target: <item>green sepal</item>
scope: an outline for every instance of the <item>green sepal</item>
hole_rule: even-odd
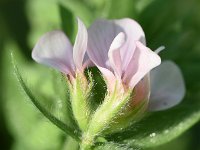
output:
[[[148,104],[148,100],[142,100],[141,102],[134,106],[130,106],[129,103],[122,111],[122,113],[121,113],[117,116],[116,117],[113,121],[110,126],[106,131],[107,136],[108,135],[117,132],[122,131],[132,125],[136,123],[142,119],[145,116]],[[132,101],[132,97],[134,96],[131,96],[129,102]],[[134,102],[134,99],[133,100]]]
[[[104,101],[96,111],[94,115],[92,117],[92,121],[91,119],[90,125],[88,130],[92,132],[91,133],[99,134],[109,128],[111,123],[115,119],[117,115],[121,115],[120,114],[126,105],[129,100],[130,96],[130,92],[125,93],[127,94],[119,95],[116,91],[111,94],[111,95],[109,94],[106,96]]]
[[[70,97],[72,109],[74,117],[76,120],[79,127],[82,131],[85,131],[87,128],[90,118],[91,114],[90,103],[90,99],[91,91],[93,84],[92,80],[90,80],[89,84],[88,82],[84,74],[85,73],[77,73],[76,76],[76,78],[71,81],[67,82],[69,83],[70,91]]]
[[[90,121],[88,127],[87,131],[83,134],[82,143],[82,145],[81,145],[83,149],[88,149],[92,146],[93,146],[95,142],[97,137],[100,137],[104,135],[104,130],[105,132],[108,128],[109,129],[111,123],[112,123],[116,116],[120,115],[120,114],[124,108],[125,107],[126,107],[129,100],[130,99],[131,91],[127,91],[126,93],[120,93],[117,89],[117,82],[116,85],[115,90],[111,93],[107,93],[103,103],[99,106],[92,116]]]

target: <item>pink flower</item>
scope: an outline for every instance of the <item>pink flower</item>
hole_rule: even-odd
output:
[[[88,37],[87,30],[83,23],[82,23],[80,19],[78,19],[78,31],[75,42],[74,46],[72,46],[67,36],[61,31],[54,31],[47,33],[43,36],[40,39],[37,43],[32,52],[32,58],[37,62],[42,64],[47,65],[58,70],[63,73],[66,74],[71,75],[69,76],[74,77],[76,71],[81,72],[83,72],[84,68],[91,63],[86,53],[87,45],[87,41]]]
[[[63,73],[68,75],[72,78],[74,78],[76,73],[79,72],[83,73],[84,69],[92,64],[90,60],[97,66],[103,75],[107,83],[109,93],[113,91],[117,83],[119,92],[124,92],[131,89],[135,91],[133,106],[143,100],[149,100],[150,96],[149,106],[149,110],[160,110],[169,108],[179,103],[184,96],[185,90],[183,78],[179,69],[175,64],[169,61],[163,62],[160,66],[161,60],[157,53],[146,47],[145,36],[141,26],[136,21],[126,18],[128,19],[112,20],[98,20],[93,23],[91,27],[87,30],[84,24],[78,18],[78,31],[74,46],[72,46],[68,38],[62,31],[53,31],[46,34],[40,39],[34,48],[32,54],[33,59],[39,63],[45,64],[58,70]],[[151,71],[154,68],[159,65],[155,70]],[[149,84],[151,79],[151,85]],[[150,90],[151,92],[151,98],[150,95]]]
[[[136,21],[126,18],[128,19],[112,20],[96,20],[88,30],[88,47],[87,51],[90,58],[93,62],[99,69],[103,75],[106,80],[109,92],[112,92],[116,86],[116,82],[119,86],[118,87],[122,93],[129,89],[135,90],[134,94],[133,106],[140,102],[144,100],[149,100],[150,92],[150,77],[149,75],[150,71],[161,63],[161,60],[157,53],[153,51],[146,47],[145,36],[143,31],[140,25]],[[152,95],[149,103],[149,110],[158,110],[165,109],[171,107],[175,105],[181,101],[184,95],[184,83],[180,71],[177,66],[173,63],[168,62],[161,65],[160,69],[155,70],[156,73],[152,73],[152,76],[158,76],[155,78],[151,76],[152,88]],[[172,76],[166,77],[168,76],[168,72],[170,72]],[[158,73],[160,72],[166,72],[166,74]]]
[[[114,90],[115,84],[114,85],[116,79],[120,85],[121,83],[124,88],[129,88],[133,89],[142,78],[152,69],[160,64],[161,60],[159,56],[154,52],[145,46],[145,38],[144,33],[142,29],[138,23],[133,20],[129,19],[122,19],[120,20],[98,20],[89,28],[88,33],[89,37],[88,38],[88,54],[90,58],[103,74],[107,81],[110,91]]]

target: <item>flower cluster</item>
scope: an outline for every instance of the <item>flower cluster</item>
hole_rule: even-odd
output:
[[[115,20],[97,20],[87,29],[81,20],[78,18],[78,31],[74,45],[73,47],[66,35],[61,31],[53,31],[46,34],[40,39],[34,48],[32,54],[32,58],[39,63],[47,65],[58,70],[67,76],[70,82],[72,91],[72,109],[75,117],[82,131],[84,131],[86,138],[95,136],[104,131],[109,132],[113,131],[112,125],[116,130],[118,125],[120,127],[128,127],[125,121],[129,122],[134,119],[140,114],[147,110],[151,111],[167,109],[179,103],[183,98],[185,91],[183,79],[179,69],[172,61],[165,61],[161,63],[161,59],[158,54],[147,47],[146,44],[145,35],[140,25],[136,21],[126,18],[125,19]],[[90,114],[90,110],[87,106],[87,102],[88,96],[91,91],[91,86],[84,74],[85,67],[92,67],[96,66],[100,71],[105,80],[107,87],[107,95],[104,101],[92,115],[87,115],[79,114],[85,111]],[[121,118],[128,118],[124,121],[120,121]],[[109,125],[109,131],[105,127]],[[116,116],[121,113],[120,117]],[[112,124],[111,122],[117,122]]]

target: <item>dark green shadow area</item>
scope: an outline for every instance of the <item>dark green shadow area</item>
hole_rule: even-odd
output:
[[[0,30],[7,30],[7,33],[9,37],[15,41],[18,45],[20,49],[25,56],[25,58],[31,59],[30,58],[30,47],[29,47],[27,42],[28,38],[28,34],[30,29],[30,24],[29,24],[26,12],[25,13],[26,0],[1,0],[0,5],[0,15],[2,19],[4,26],[5,27]]]
[[[0,39],[0,69],[4,71],[3,67],[5,67],[2,57],[3,57],[3,51],[7,49],[4,48],[6,42],[11,39],[15,40],[18,45],[25,56],[25,57],[29,59],[30,57],[30,49],[28,46],[27,42],[29,30],[30,29],[27,17],[26,16],[25,9],[26,1],[24,0],[1,0],[0,3],[0,34],[1,32]],[[5,100],[6,100],[4,96],[5,91],[3,83],[4,81],[2,73],[0,75],[0,85],[1,83],[0,92],[0,123],[0,144],[1,149],[7,150],[11,148],[13,141],[13,139],[11,135],[8,130],[8,127],[5,122],[5,115],[6,111],[4,108]]]
[[[10,149],[11,145],[11,144],[13,140],[11,136],[5,123],[4,113],[5,113],[3,105],[4,105],[4,99],[5,101],[3,93],[4,92],[3,81],[2,74],[0,74],[0,86],[1,84],[0,91],[1,91],[0,94],[0,145],[1,149],[6,149],[4,150]],[[0,50],[1,50],[4,48],[4,40],[1,34],[0,37]],[[2,59],[0,59],[0,68],[1,70],[3,66],[2,63]],[[2,51],[1,51],[0,52],[0,56],[2,56]]]

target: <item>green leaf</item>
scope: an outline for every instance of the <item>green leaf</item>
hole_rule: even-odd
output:
[[[191,141],[193,144],[193,138],[196,138],[194,137],[193,136],[191,130],[184,133],[184,134],[168,143],[155,147],[149,148],[145,150],[171,150],[169,149],[174,150],[185,150],[196,149],[200,149],[196,147],[196,145],[193,146],[195,147],[191,147],[190,145]],[[198,139],[197,140],[198,142]]]
[[[66,35],[71,39],[71,42],[74,37],[74,18],[72,12],[67,9],[64,7],[62,6],[64,5],[59,5],[60,15],[62,28],[64,32],[65,30]]]
[[[79,140],[80,134],[79,136],[79,131],[68,126],[64,123],[54,116],[47,110],[42,106],[41,105],[38,101],[37,99],[30,90],[25,83],[20,73],[19,72],[19,71],[16,64],[13,59],[13,63],[14,71],[18,80],[20,84],[20,85],[29,98],[32,102],[39,110],[42,114],[46,117],[55,125],[66,133],[73,137],[75,139],[79,141],[80,139]]]
[[[114,18],[114,19],[126,17],[135,18],[137,15],[137,10],[135,8],[137,0],[122,0],[124,1],[120,0],[108,0],[107,2],[110,6],[108,14],[109,19],[110,18]],[[117,11],[112,11],[115,10]]]
[[[65,141],[64,146],[63,144],[62,150],[79,150],[79,143],[72,138],[70,137],[68,137]]]
[[[92,22],[94,18],[93,14],[94,14],[89,7],[86,6],[84,2],[76,0],[58,0],[59,4],[68,10],[72,12],[73,15],[74,13],[75,17],[80,17],[86,25],[88,25]]]
[[[108,0],[106,1],[107,7],[107,17],[110,18],[116,19],[119,18],[125,18],[127,17],[132,18],[136,20],[138,20],[138,17],[142,10],[148,6],[153,0],[121,0]],[[120,10],[118,11],[112,11],[114,10]]]
[[[110,142],[106,142],[108,143],[105,143],[101,145],[96,146],[94,149],[95,150],[137,150],[137,149],[129,147],[128,145],[116,143]]]
[[[25,15],[27,16],[29,27],[30,28],[27,32],[26,34],[28,35],[27,42],[28,40],[28,49],[24,49],[23,47],[20,47],[20,51],[25,51],[29,52],[29,57],[30,55],[31,50],[36,43],[40,36],[41,37],[44,33],[57,29],[61,29],[61,24],[60,15],[57,3],[53,0],[48,2],[44,0],[45,1],[38,0],[30,1],[32,0],[28,0],[25,2],[26,10]],[[24,25],[21,25],[21,29],[20,31],[21,33],[24,29],[23,30]],[[13,20],[15,19],[13,18],[12,18]]]
[[[13,146],[16,150],[18,146],[19,148],[17,149],[23,149],[34,150],[39,149],[44,150],[55,149],[59,149],[63,143],[61,139],[65,138],[64,137],[64,135],[57,131],[60,130],[44,119],[43,120],[39,122],[39,121],[34,124],[34,128],[33,129],[29,131],[28,135],[24,135],[24,137],[16,139],[17,144]]]
[[[200,102],[198,101],[192,100],[194,101],[189,100],[190,96],[188,94],[186,98],[181,104],[174,108],[165,111],[161,111],[152,113],[150,113],[144,118],[139,122],[129,127],[124,131],[109,136],[108,138],[109,140],[113,140],[116,142],[122,141],[127,144],[131,146],[135,146],[139,147],[144,148],[152,147],[160,145],[170,141],[180,135],[198,121],[200,120]],[[200,96],[191,95],[195,99],[199,99],[200,97]]]

